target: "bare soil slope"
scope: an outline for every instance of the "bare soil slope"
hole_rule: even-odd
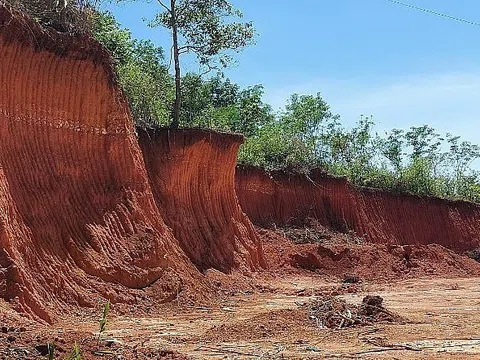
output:
[[[243,140],[243,136],[202,130],[156,130],[158,131],[140,131],[140,142],[157,206],[166,222],[172,229],[182,248],[196,266],[202,271],[212,268],[227,272],[237,269],[249,271],[261,268],[265,265],[260,241],[250,221],[241,210],[235,194],[234,177],[238,149]]]
[[[373,243],[405,245],[417,245],[438,244],[450,249],[460,252],[478,247],[480,243],[480,205],[471,203],[392,193],[377,190],[357,188],[348,183],[345,178],[337,178],[315,171],[308,176],[281,172],[268,173],[261,169],[250,167],[238,167],[236,174],[236,192],[243,210],[255,224],[265,227],[282,226],[302,223],[309,217],[317,219],[322,225],[335,230],[345,232],[353,231],[359,236]]]
[[[180,248],[158,212],[150,187],[141,152],[134,133],[125,98],[115,83],[109,56],[99,44],[90,39],[74,38],[53,32],[48,33],[23,16],[0,6],[0,296],[14,303],[17,309],[49,321],[64,303],[93,307],[98,296],[124,302],[135,302],[140,292],[131,289],[141,289],[156,283],[158,287],[158,301],[169,298],[178,291],[180,279],[193,283],[196,271]]]
[[[480,276],[480,263],[476,261],[437,244],[419,245],[396,245],[361,242],[357,243],[346,240],[344,235],[340,233],[330,232],[330,238],[316,243],[296,243],[290,238],[286,237],[281,229],[277,231],[259,228],[258,231],[262,239],[268,271],[285,277],[293,273],[305,273],[296,269],[307,270],[314,274],[321,274],[327,279],[333,277],[341,279],[354,276],[360,281],[366,280],[375,281],[397,281],[403,278],[419,278],[427,276],[447,277],[452,276]]]

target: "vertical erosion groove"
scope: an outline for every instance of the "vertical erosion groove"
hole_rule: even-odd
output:
[[[165,225],[155,204],[140,149],[135,137],[124,98],[114,81],[108,57],[98,44],[89,39],[73,38],[55,33],[46,34],[33,22],[0,6],[0,296],[9,300],[20,310],[48,321],[54,320],[56,310],[64,304],[95,305],[98,296],[109,297],[112,301],[135,302],[140,290],[174,271],[184,278],[194,278],[196,272]],[[159,298],[169,298],[171,294],[158,294]],[[55,43],[64,48],[56,50]]]
[[[373,243],[405,245],[422,245],[435,243],[460,252],[480,246],[480,205],[458,201],[449,201],[431,197],[425,198],[409,195],[396,194],[378,190],[354,188],[344,178],[335,178],[315,171],[308,177],[302,175],[277,172],[268,174],[259,168],[249,167],[238,167],[235,180],[238,199],[243,210],[255,224],[266,227],[292,225],[300,225],[308,217],[316,218],[322,225],[344,232],[351,230]]]
[[[235,193],[234,182],[235,167],[238,148],[243,140],[243,136],[199,130],[170,130],[140,131],[140,143],[157,205],[167,225],[172,229],[182,248],[199,270],[214,268],[227,273],[235,269],[242,270],[253,270],[264,266],[262,247],[250,221],[241,210]]]

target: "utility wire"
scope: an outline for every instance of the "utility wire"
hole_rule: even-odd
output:
[[[397,0],[384,0],[394,4],[403,6],[411,9],[416,10],[447,19],[471,25],[480,27],[480,23],[478,22],[471,21],[461,18],[442,13],[432,10],[405,3],[402,2]]]

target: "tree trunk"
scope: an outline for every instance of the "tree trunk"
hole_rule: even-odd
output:
[[[171,0],[172,31],[173,33],[173,51],[175,70],[175,87],[176,91],[175,100],[173,111],[173,119],[171,125],[172,128],[178,128],[179,124],[180,113],[181,105],[181,73],[179,57],[178,37],[178,33],[176,17],[176,11],[175,4],[176,0]]]

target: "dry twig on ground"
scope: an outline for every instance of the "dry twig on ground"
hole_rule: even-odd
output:
[[[328,328],[339,329],[357,325],[362,326],[371,325],[378,322],[394,322],[403,321],[400,316],[388,310],[383,307],[383,299],[379,296],[366,296],[360,305],[349,304],[344,300],[334,296],[327,296],[318,298],[308,305],[309,307],[310,318],[316,322],[318,327],[323,328]]]

